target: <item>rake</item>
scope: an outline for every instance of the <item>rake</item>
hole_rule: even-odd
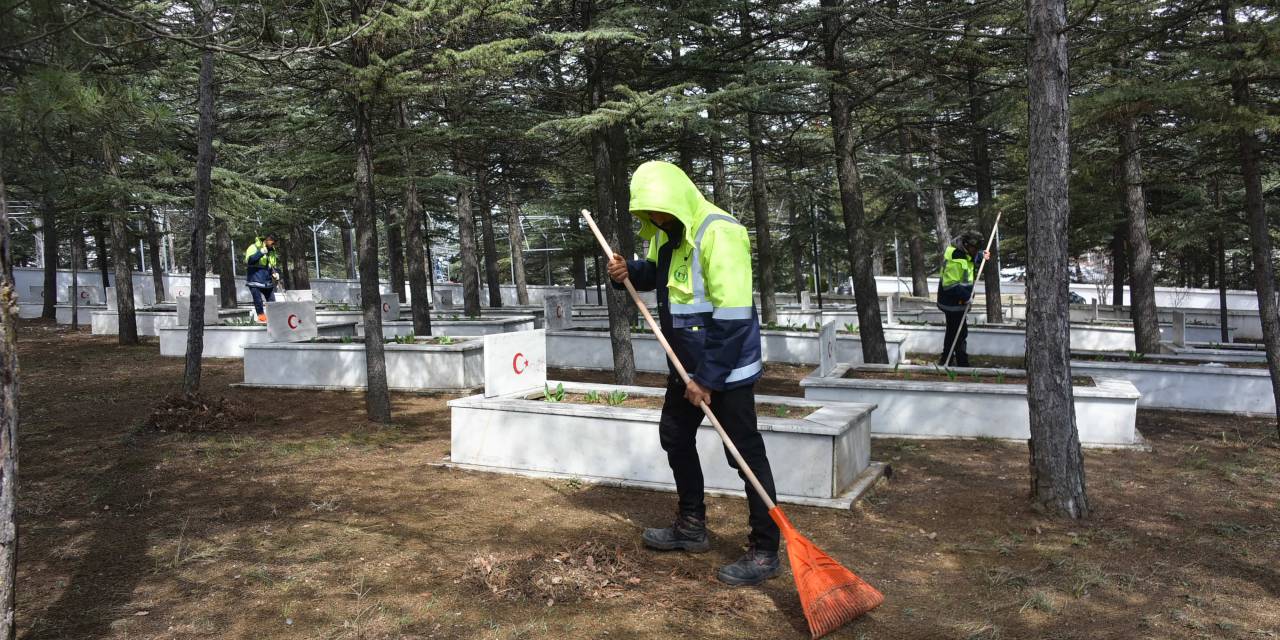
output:
[[[709,406],[704,401],[699,406],[756,492],[769,509],[769,514],[779,528],[786,545],[793,577],[812,638],[825,636],[880,605],[884,595],[837,562],[798,532],[782,511],[770,497],[726,433]],[[626,279],[623,284],[685,384],[690,383],[690,377],[630,281]],[[582,214],[609,260],[615,255],[588,211],[583,209]]]

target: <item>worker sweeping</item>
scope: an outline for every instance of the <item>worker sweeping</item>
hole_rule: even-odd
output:
[[[271,233],[263,237],[255,238],[255,242],[245,251],[246,284],[251,293],[258,322],[266,323],[264,300],[270,302],[275,302],[274,291],[280,278],[278,267],[278,258],[275,248],[275,238]]]
[[[708,201],[680,168],[667,162],[643,163],[632,176],[630,211],[642,224],[640,238],[650,241],[646,259],[629,261],[615,253],[607,266],[610,277],[618,284],[629,278],[637,290],[657,292],[661,331],[692,378],[687,385],[671,367],[659,428],[660,445],[666,451],[678,491],[678,515],[670,527],[644,529],[643,544],[655,550],[709,551],[703,477],[695,439],[704,416],[699,403],[706,402],[721,420],[728,435],[771,499],[776,500],[773,476],[756,420],[754,383],[762,374],[760,327],[753,302],[750,242],[747,231],[737,220]],[[748,551],[741,559],[719,569],[718,579],[730,585],[754,585],[778,574],[780,530],[769,514],[769,507],[748,484],[746,491],[750,507]],[[726,451],[730,466],[739,467]]]
[[[945,249],[937,305],[945,315],[946,327],[940,365],[946,367],[952,366],[947,360],[948,349],[953,353],[951,360],[959,367],[968,367],[966,314],[974,291],[975,273],[990,256],[990,250],[981,250],[980,259],[975,263],[974,256],[979,255],[981,237],[972,232],[965,232]]]

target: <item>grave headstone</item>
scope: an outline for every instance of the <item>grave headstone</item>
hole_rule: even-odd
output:
[[[311,301],[282,301],[266,303],[265,308],[267,319],[267,332],[270,342],[297,342],[309,340],[318,336],[315,302]]]
[[[439,308],[444,309],[452,309],[454,306],[453,295],[453,291],[448,289],[439,291]]]
[[[94,286],[79,286],[77,291],[73,291],[72,287],[68,286],[69,301],[72,297],[78,298],[79,304],[84,305],[99,305],[103,304],[103,297],[101,288]]]
[[[809,311],[811,307],[811,292],[807,291],[802,291],[800,294],[800,307],[802,311]]]
[[[573,328],[573,302],[571,294],[549,294],[544,299],[544,327],[549,330],[561,330]]]
[[[1092,321],[1096,323],[1099,321],[1099,315],[1100,311],[1099,306],[1099,302],[1095,297],[1092,302]]]
[[[287,290],[282,292],[280,296],[281,301],[297,302],[302,301],[314,301],[314,295],[313,290],[307,289],[301,289],[299,290]]]
[[[546,329],[487,335],[483,337],[484,350],[485,398],[527,391],[542,390],[546,382]]]
[[[117,311],[118,303],[116,297],[116,287],[107,287],[105,290],[105,300],[107,311]]]
[[[819,377],[826,377],[835,369],[837,362],[837,326],[835,321],[824,324],[821,328],[819,334]]]
[[[361,304],[362,297],[360,287],[349,287],[347,298],[349,303],[356,305]]]
[[[384,294],[380,295],[381,305],[381,318],[383,322],[391,322],[400,320],[400,304],[398,295],[394,293]]]
[[[899,294],[895,293],[886,296],[886,324],[894,324],[894,313],[895,301]]]
[[[44,287],[40,286],[30,286],[29,289],[33,301],[44,301]]]
[[[216,296],[205,296],[204,303],[203,324],[206,326],[217,324],[220,318],[218,299]],[[190,297],[189,296],[182,296],[177,298],[177,320],[179,326],[186,326],[189,324],[190,312]]]
[[[1172,342],[1175,346],[1182,347],[1186,347],[1186,320],[1184,311],[1174,311],[1172,314]]]

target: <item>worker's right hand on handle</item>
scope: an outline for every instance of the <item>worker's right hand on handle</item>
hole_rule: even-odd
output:
[[[612,258],[608,261],[607,270],[608,274],[614,282],[621,283],[628,279],[628,269],[626,261],[621,255],[614,253]]]

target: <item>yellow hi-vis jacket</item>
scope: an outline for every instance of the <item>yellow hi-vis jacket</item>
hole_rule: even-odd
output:
[[[944,263],[941,275],[937,306],[944,311],[964,311],[967,304],[973,293],[976,267],[973,259],[963,250],[952,245],[947,247],[944,253]]]
[[[630,211],[642,224],[639,236],[650,242],[645,260],[628,261],[629,276],[639,290],[657,290],[662,330],[688,371],[699,384],[718,391],[752,384],[762,373],[759,323],[753,301],[751,251],[747,230],[735,218],[708,201],[681,169],[670,163],[653,161],[642,164],[632,176]],[[670,235],[653,224],[648,212],[664,212],[676,218],[682,228]]]

